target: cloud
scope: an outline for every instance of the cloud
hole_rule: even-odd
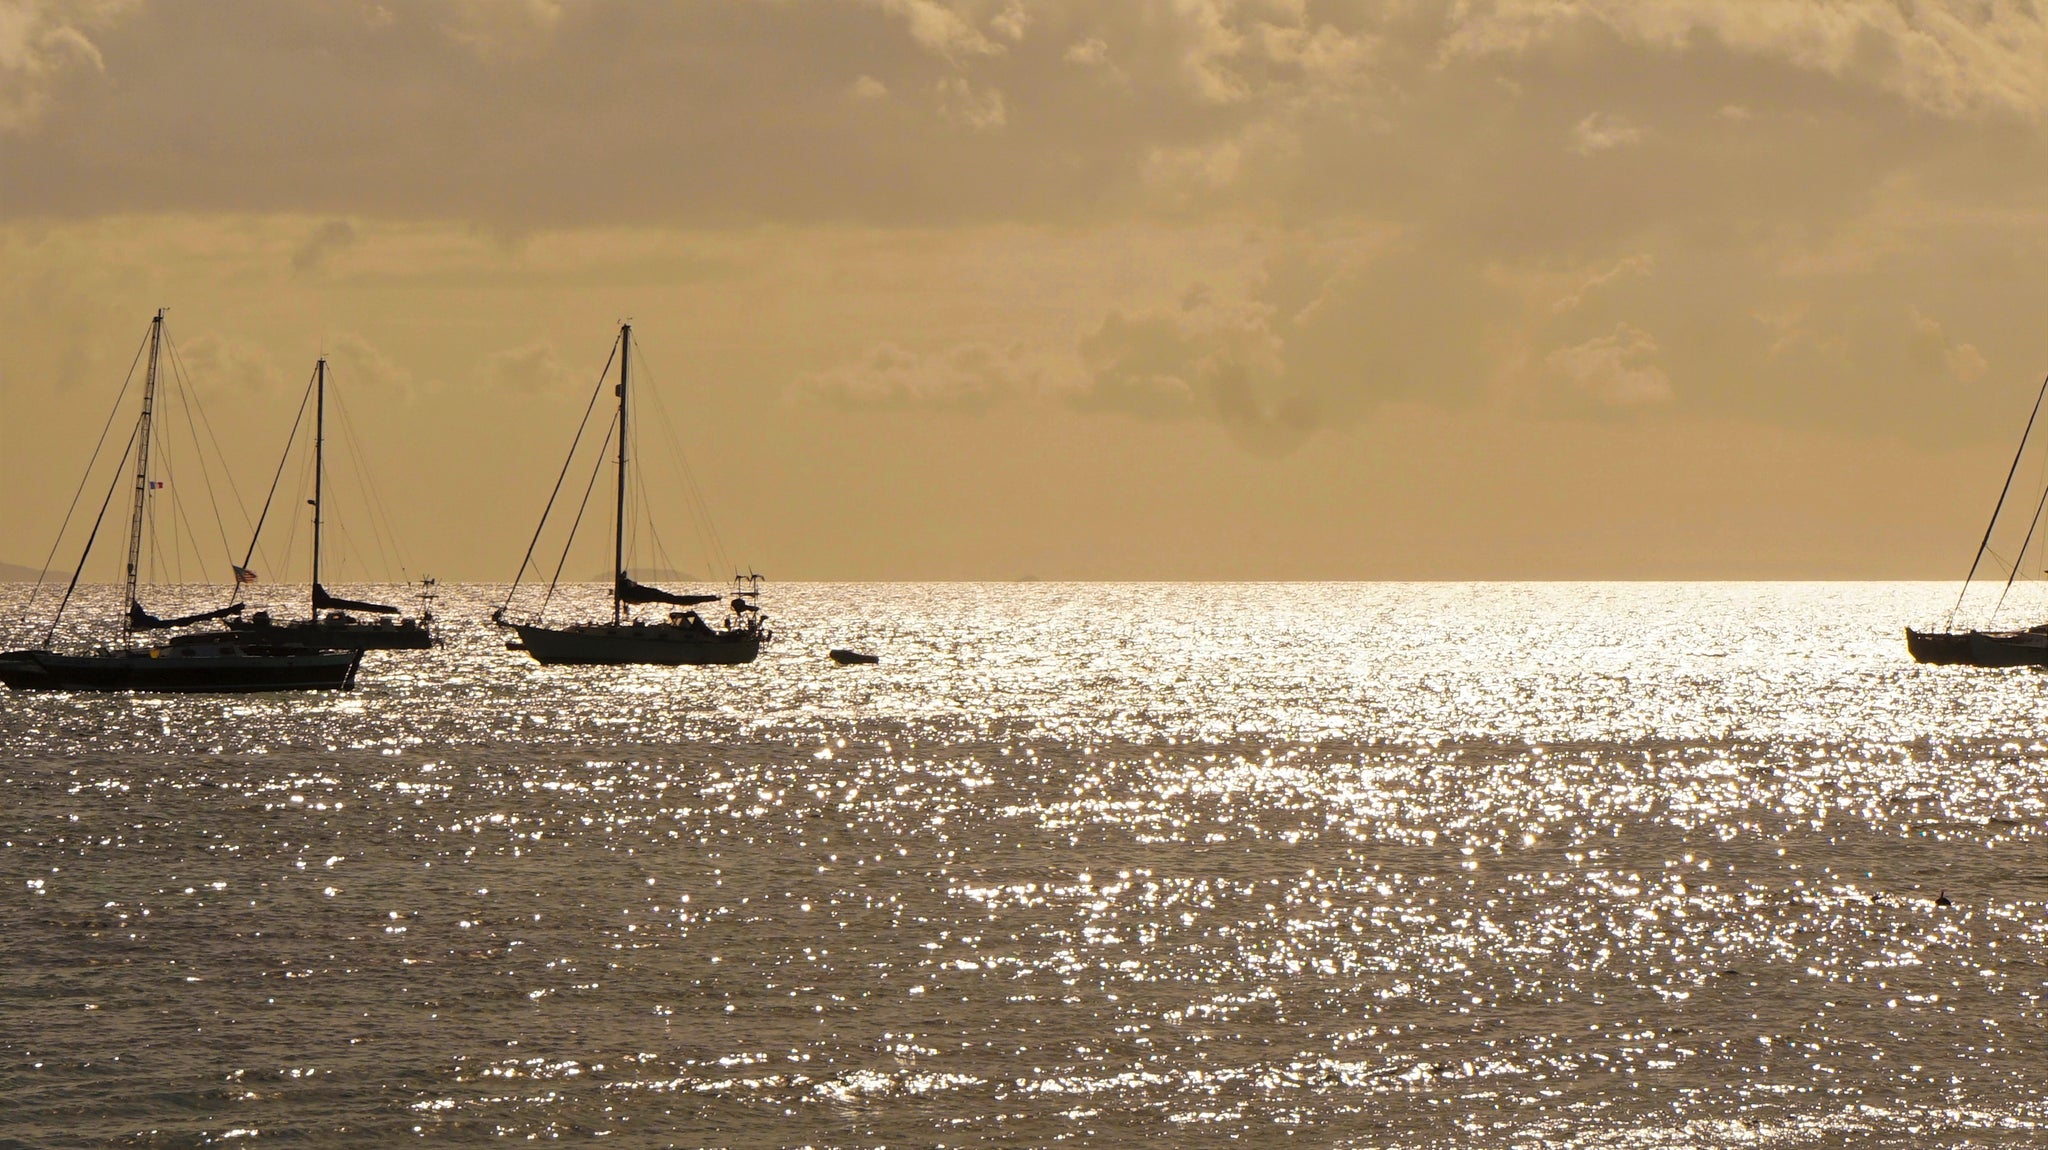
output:
[[[1672,398],[1671,381],[1663,369],[1651,360],[1660,351],[1657,342],[1647,333],[1623,322],[1610,334],[1551,351],[1542,362],[1542,378],[1549,387],[1548,397],[1568,409],[1589,407],[1617,412],[1668,405]]]
[[[84,68],[104,74],[106,64],[99,48],[79,25],[91,26],[113,17],[123,5],[111,2],[52,2],[48,0],[16,0],[0,5],[0,134],[26,130],[38,120],[51,98],[51,88],[66,72]]]
[[[935,352],[914,352],[888,343],[875,346],[858,360],[800,379],[791,391],[792,400],[849,410],[921,410],[981,413],[1036,391],[1044,377],[1044,369],[1027,349],[1016,346],[1001,348],[971,342]]]
[[[935,0],[872,0],[882,9],[906,23],[913,41],[928,51],[951,61],[980,56],[1001,55],[1005,50],[1003,45],[984,35],[961,10]],[[1020,38],[1026,21],[1021,9],[1014,6],[1004,11],[1005,31],[1014,31],[1011,40]]]
[[[1264,455],[1291,452],[1328,421],[1329,381],[1289,360],[1290,340],[1304,313],[1284,311],[1270,271],[1251,298],[1221,299],[1206,288],[1195,287],[1173,308],[1133,311],[1113,310],[1080,339],[1079,350],[1086,375],[1068,399],[1078,409],[1153,419],[1202,418],[1217,421],[1243,445]]]
[[[1868,99],[1950,119],[2035,118],[2048,106],[2048,32],[2032,10],[2006,3],[1761,0],[1497,0],[1487,3],[1325,5],[1279,0],[1050,0],[1029,6],[985,0],[873,0],[857,5],[722,4],[713,20],[699,6],[535,0],[379,7],[229,0],[202,8],[18,1],[0,10],[0,115],[18,133],[0,189],[11,211],[60,214],[172,209],[467,218],[520,228],[594,219],[689,225],[747,220],[1045,219],[1162,210],[1415,214],[1452,179],[1528,162],[1541,137],[1612,158],[1629,143],[1686,141],[1688,159],[1729,163],[1731,180],[1778,150],[1780,132],[1832,133],[1811,166],[1836,172],[1804,194],[1821,198],[1863,176],[1862,138],[1833,120]],[[1152,197],[1148,187],[1217,180],[1235,155],[1232,196]],[[303,76],[372,76],[341,101]],[[923,114],[877,115],[848,93],[916,106]],[[1761,130],[1780,111],[1801,117],[1742,147],[1735,129]],[[110,84],[62,85],[65,75],[104,68]],[[1909,149],[1930,127],[1908,123],[1889,146]],[[963,147],[960,131],[989,138]]]
[[[1570,138],[1570,150],[1579,155],[1588,156],[1615,148],[1629,146],[1640,142],[1645,134],[1643,130],[1620,117],[1595,112],[1579,121],[1573,128]]]
[[[531,395],[572,389],[576,378],[562,363],[554,346],[548,342],[496,351],[485,358],[479,372],[483,384],[494,395]]]
[[[357,229],[347,220],[330,220],[318,226],[313,232],[292,254],[291,262],[294,272],[306,274],[319,270],[331,256],[353,247],[358,237]]]
[[[1069,45],[1061,57],[1068,63],[1090,67],[1099,66],[1107,62],[1109,52],[1107,43],[1098,37],[1092,36]]]
[[[377,393],[409,400],[418,398],[422,393],[440,388],[436,381],[420,381],[413,371],[391,357],[367,339],[355,333],[344,333],[330,341],[327,353],[331,380],[337,378],[350,388],[352,394]]]
[[[531,58],[545,51],[564,13],[559,0],[448,0],[439,6],[441,28],[449,39],[488,61]],[[391,12],[382,8],[371,9],[373,26],[385,26],[391,22]]]
[[[260,395],[284,389],[292,381],[288,379],[293,373],[282,370],[271,356],[259,347],[212,333],[202,333],[184,341],[175,341],[176,361],[202,396],[225,394]]]
[[[1649,275],[1654,268],[1654,257],[1646,253],[1639,253],[1625,257],[1610,267],[1585,278],[1566,295],[1557,299],[1552,306],[1552,312],[1561,315],[1576,310],[1594,293],[1624,278]]]
[[[946,76],[935,82],[933,89],[937,104],[946,118],[978,132],[1001,128],[1008,121],[1005,97],[1001,91],[992,87],[977,87],[964,76]]]
[[[1886,91],[1922,109],[1949,116],[2007,112],[2033,118],[2048,110],[2048,26],[2040,10],[2031,4],[1879,0],[1841,0],[1823,5],[1803,0],[1529,0],[1496,0],[1472,7],[1444,41],[1443,56],[1521,54],[1546,49],[1594,27],[1660,53],[1692,51],[1704,43]]]
[[[859,301],[860,328],[779,367],[777,379],[817,373],[806,394],[829,403],[967,402],[975,388],[916,381],[972,373],[935,349],[1063,346],[1081,361],[1074,403],[1109,417],[1213,419],[1264,450],[1404,402],[1456,408],[1556,391],[1599,364],[1665,372],[1670,410],[1746,420],[1959,429],[1981,421],[1970,391],[1946,408],[1914,389],[1930,375],[1964,383],[2040,357],[2026,300],[2048,286],[2039,203],[2048,201],[2048,40],[2036,10],[2007,2],[1495,0],[1346,4],[1266,0],[865,0],[859,3],[342,5],[224,0],[200,7],[11,5],[0,68],[35,79],[36,114],[11,132],[0,192],[11,219],[282,219],[306,233],[270,242],[278,272],[312,272],[346,258],[353,285],[427,279],[399,239],[415,228],[528,238],[630,230],[660,245],[711,236],[737,268],[824,236],[865,236],[903,261],[888,302]],[[967,272],[949,259],[1020,236],[1095,244],[1096,254],[1028,301],[1009,295],[1008,270]],[[433,283],[516,282],[552,250],[573,263],[581,247],[541,243],[435,266]],[[804,324],[846,271],[823,256],[761,292]],[[674,262],[605,263],[592,280],[634,286],[683,275]],[[1253,283],[1205,267],[1222,232],[1239,237],[1225,262],[1267,268]],[[1913,308],[1948,324],[1932,360],[1916,350]],[[1138,260],[1115,237],[1144,229],[1175,238]],[[342,97],[305,75],[374,75]],[[54,35],[61,27],[89,37],[98,65]],[[1640,352],[1622,328],[1654,335],[1655,355]],[[1177,304],[1199,282],[1211,285],[1201,305]]]
[[[1913,308],[1909,313],[1908,344],[1911,351],[1911,362],[1924,373],[1947,378],[1959,383],[1971,383],[1983,378],[1990,365],[1983,353],[1973,344],[1953,340],[1941,322]]]
[[[1319,430],[1364,419],[1389,402],[1425,402],[1463,407],[1482,399],[1493,374],[1487,349],[1507,342],[1521,312],[1513,294],[1468,260],[1442,258],[1425,236],[1298,236],[1280,244],[1245,290],[1227,293],[1196,287],[1173,308],[1111,311],[1079,340],[1086,376],[1071,401],[1079,408],[1151,418],[1201,417],[1219,422],[1241,445],[1265,455],[1291,452]]]

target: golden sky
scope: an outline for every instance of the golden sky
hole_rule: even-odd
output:
[[[452,579],[508,578],[620,319],[630,317],[732,558],[780,578],[1959,577],[2048,358],[2048,12],[2022,0],[729,0],[690,2],[0,0],[0,560],[40,561],[152,311],[161,305],[245,494],[262,489],[314,358],[325,351],[414,566]]]

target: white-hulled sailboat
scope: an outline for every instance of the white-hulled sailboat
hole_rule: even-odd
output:
[[[613,351],[619,367],[613,428],[617,441],[611,619],[550,625],[538,613],[526,621],[511,620],[507,612],[555,502],[552,495],[510,592],[492,620],[513,630],[519,638],[508,645],[544,664],[626,665],[732,665],[752,662],[773,635],[757,605],[761,576],[737,576],[729,610],[718,627],[705,620],[695,608],[724,599],[718,594],[679,594],[630,579],[626,561],[630,374],[632,327],[622,323]],[[633,607],[663,604],[676,609],[655,620],[634,617]]]

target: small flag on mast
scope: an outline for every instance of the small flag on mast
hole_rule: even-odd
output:
[[[151,490],[163,489],[166,485],[165,481],[153,480],[148,482]]]
[[[234,575],[237,584],[258,582],[258,575],[253,570],[237,565],[231,565]]]

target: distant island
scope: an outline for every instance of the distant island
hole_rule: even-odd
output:
[[[46,574],[40,573],[34,568],[0,561],[0,583],[34,583],[46,578]]]

